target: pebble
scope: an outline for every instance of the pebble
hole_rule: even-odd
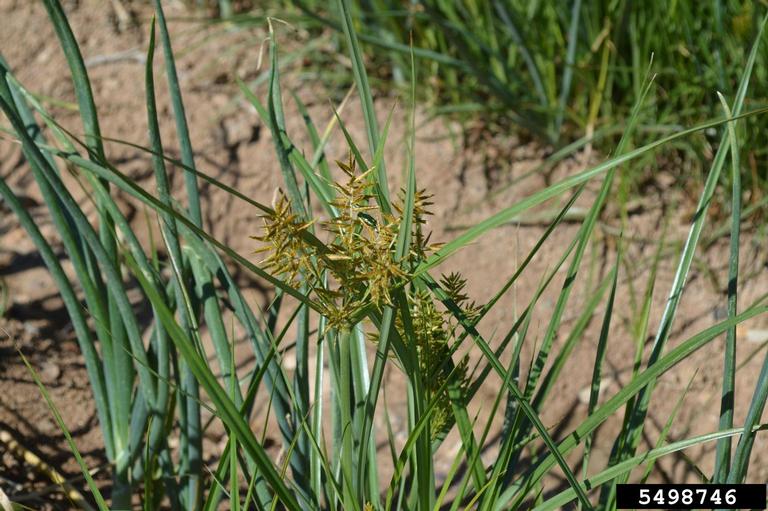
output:
[[[61,373],[61,369],[56,363],[48,361],[43,364],[41,371],[41,376],[44,381],[49,382],[56,381],[59,377]]]

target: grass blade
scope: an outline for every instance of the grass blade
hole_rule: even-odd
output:
[[[96,501],[98,508],[103,511],[108,511],[109,509],[93,479],[90,472],[77,447],[58,409],[55,405],[37,373],[19,349],[18,353],[28,370],[34,381],[41,393],[59,428],[64,435],[71,452],[75,457],[83,475],[93,496]],[[85,502],[80,504],[88,506]]]
[[[186,505],[192,509],[198,509],[202,502],[202,431],[199,400],[199,387],[185,359],[179,363],[181,374],[181,384],[179,388],[183,395],[178,398],[185,402],[181,409],[181,441],[182,447],[181,470],[186,476],[182,488],[186,490]],[[162,213],[161,232],[174,272],[173,287],[182,327],[184,331],[197,332],[195,315],[189,302],[189,294],[182,276],[182,258],[177,225],[173,215]],[[151,25],[145,74],[146,89],[145,93],[150,143],[156,155],[163,154],[155,97],[153,68],[155,43],[155,22],[153,18]],[[169,209],[173,209],[172,205],[166,168],[162,158],[153,156],[153,165],[157,191],[161,202]]]
[[[568,32],[568,41],[566,58],[563,73],[560,93],[553,131],[551,135],[556,142],[559,139],[567,105],[567,101],[570,93],[576,54],[576,46],[578,37],[579,25],[579,16],[581,8],[581,0],[574,0],[572,5],[570,25]],[[642,99],[637,103],[642,104]]]
[[[608,341],[611,320],[613,315],[613,309],[617,286],[618,274],[618,266],[621,259],[621,254],[619,254],[617,262],[612,271],[612,283],[608,301],[606,308],[596,351],[588,405],[588,415],[591,415],[594,411],[598,401],[600,392],[602,369],[604,363]],[[584,458],[583,465],[583,472],[586,476],[588,470],[589,457],[594,436],[590,433],[585,440]]]
[[[361,102],[367,133],[370,153],[375,154],[379,147],[380,142],[379,138],[378,125],[371,92],[365,67],[356,34],[354,30],[348,0],[337,0],[336,4],[341,17],[341,24],[348,45],[353,66],[353,72]],[[377,176],[377,192],[380,206],[384,213],[391,213],[391,207],[386,170],[383,159],[376,172]]]
[[[739,249],[741,222],[741,172],[739,158],[740,147],[737,140],[735,127],[733,123],[729,123],[726,128],[730,142],[732,195],[731,196],[731,222],[729,268],[728,281],[728,316],[733,318],[737,313],[737,299],[739,264]],[[726,333],[719,429],[729,429],[733,427],[733,419],[735,399],[736,347],[736,330],[735,326]],[[723,483],[726,479],[730,469],[731,447],[731,438],[722,438],[717,444],[713,483]],[[718,93],[725,115],[731,117],[731,112],[724,97]]]
[[[174,55],[163,9],[160,0],[154,0],[154,5],[159,28],[160,37],[163,47],[166,73],[181,152],[181,160],[186,167],[195,168],[193,152],[186,117],[185,111],[176,68]],[[184,176],[187,194],[190,218],[198,227],[202,227],[202,219],[196,173],[186,172]]]

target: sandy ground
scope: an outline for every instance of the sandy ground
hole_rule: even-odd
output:
[[[57,427],[15,349],[20,348],[40,374],[91,467],[106,463],[84,366],[61,302],[32,244],[6,210],[0,219],[0,275],[8,291],[5,316],[0,322],[0,426],[80,485],[78,470]],[[178,2],[167,2],[177,62],[199,169],[257,200],[269,203],[281,180],[268,129],[238,92],[233,77],[257,81],[266,69],[259,66],[265,27],[237,30],[178,19],[189,14]],[[530,173],[548,153],[547,149],[514,137],[461,135],[460,128],[420,114],[417,136],[417,181],[436,196],[430,225],[436,241],[448,241],[466,227],[599,159],[579,153],[545,173]],[[649,265],[666,221],[668,249],[659,270],[645,355],[657,327],[694,205],[690,197],[669,188],[670,176],[654,167],[631,211],[627,232],[627,265],[622,265],[608,351],[603,395],[611,395],[629,380],[634,349],[629,326],[638,313],[630,298],[630,287],[641,297],[649,275]],[[144,4],[127,3],[129,18],[120,18],[108,2],[82,0],[64,2],[88,66],[105,136],[140,144],[147,144],[144,104],[143,61],[151,12]],[[0,0],[0,49],[21,82],[41,97],[62,124],[79,134],[78,116],[70,106],[75,98],[64,60],[41,3]],[[691,380],[691,389],[669,435],[672,440],[716,430],[723,342],[720,338],[660,378],[643,447],[652,447],[679,395]],[[531,221],[499,227],[452,257],[439,271],[461,271],[469,282],[468,293],[480,304],[492,297],[539,238],[546,226],[531,216]],[[727,238],[716,239],[698,253],[674,327],[671,346],[722,319],[727,275]],[[544,408],[542,419],[559,436],[569,431],[586,416],[584,393],[589,383],[604,305],[599,306]],[[502,338],[530,299],[544,272],[551,268],[578,231],[578,223],[565,223],[553,234],[514,287],[480,325],[481,332],[494,342]],[[615,204],[607,206],[575,285],[554,350],[558,350],[594,289],[613,266],[619,221]],[[204,223],[214,236],[247,255],[256,247],[248,235],[259,233],[258,212],[214,188],[202,184]],[[285,84],[304,100],[321,129],[332,117],[329,98],[339,99],[339,90],[328,90],[304,59],[289,59],[290,49],[301,45],[305,34],[280,25],[278,32],[286,47]],[[4,135],[0,141],[0,174],[25,200],[47,237],[56,238],[40,195],[15,143]],[[744,363],[737,384],[737,424],[743,417],[764,356],[758,342],[766,318],[759,318],[744,326],[739,341],[739,361]],[[393,96],[380,96],[375,99],[381,120],[396,107],[386,156],[395,189],[405,162],[406,108]],[[765,289],[766,281],[759,233],[744,229],[741,303],[747,304]],[[28,493],[48,484],[0,445],[0,484],[9,495]],[[669,483],[695,479],[692,462],[707,472],[712,469],[714,444],[663,461],[656,477]],[[106,151],[121,170],[151,187],[151,167],[146,153],[111,142]],[[522,365],[529,361],[534,343],[541,340],[565,274],[561,272],[542,298],[532,323]],[[156,61],[159,109],[165,146],[171,155],[178,154],[160,57]],[[388,409],[402,441],[406,422],[401,376],[394,370],[387,372]],[[611,419],[598,431],[591,467],[602,467],[619,423]],[[754,448],[750,482],[768,481],[768,443],[759,435]],[[237,278],[254,304],[266,303],[272,291],[241,271]],[[354,99],[341,115],[361,146],[366,137],[358,104]],[[472,406],[484,422],[500,381],[491,376]],[[302,118],[285,93],[288,132],[306,143]],[[144,240],[148,232],[143,211],[124,199],[121,204]],[[343,159],[347,153],[342,136],[334,134],[326,152],[331,159]],[[219,453],[221,434],[213,427],[206,442],[211,460]],[[447,448],[437,456],[437,476],[445,475],[453,453]],[[577,208],[588,208],[600,183],[591,183],[577,203]],[[710,220],[703,236],[708,240],[724,218]],[[173,172],[173,190],[182,198],[181,173]],[[242,366],[252,361],[244,343],[237,355]],[[491,463],[497,448],[491,443],[483,455]],[[540,210],[541,215],[559,204],[556,200]],[[692,197],[702,186],[693,179]],[[77,183],[68,176],[68,184],[77,191]],[[553,478],[549,490],[561,483]],[[74,195],[86,203],[81,191]]]

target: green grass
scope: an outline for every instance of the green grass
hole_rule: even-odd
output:
[[[741,69],[758,29],[761,4],[728,0],[696,3],[667,0],[657,2],[556,0],[523,1],[474,0],[465,2],[426,0],[403,2],[392,0],[356,0],[350,2],[362,47],[376,70],[377,86],[407,88],[410,79],[409,44],[413,43],[420,98],[433,107],[433,112],[463,119],[482,118],[485,128],[526,132],[558,150],[572,141],[588,142],[607,154],[614,149],[634,106],[642,96],[647,64],[653,57],[656,87],[652,89],[640,117],[634,142],[641,145],[663,133],[675,132],[721,114],[717,92],[732,94],[739,83]],[[767,127],[764,119],[755,117],[741,124],[741,162],[753,171],[746,173],[746,190],[757,192],[767,156],[758,135]],[[709,165],[718,137],[709,133],[667,145],[663,150],[668,157],[681,156],[703,174]],[[307,17],[306,26],[330,27],[343,33],[343,20],[335,3],[310,0],[293,0],[293,4]],[[766,83],[766,49],[759,50],[754,74],[756,83]],[[763,94],[752,97],[753,108],[766,103]],[[234,23],[248,23],[248,14],[242,14]]]
[[[724,94],[716,117],[702,112],[702,122],[642,144],[644,121],[659,105],[652,97],[659,88],[645,68],[626,110],[612,114],[625,120],[610,159],[537,191],[471,227],[443,245],[431,246],[423,225],[430,201],[417,184],[415,141],[416,77],[426,72],[421,45],[397,57],[410,80],[408,162],[402,194],[391,193],[383,151],[393,118],[377,119],[361,45],[382,32],[355,32],[359,19],[348,0],[334,4],[366,125],[365,144],[355,142],[339,117],[334,121],[349,145],[349,159],[338,164],[342,181],[335,181],[324,157],[326,140],[306,116],[311,146],[298,148],[285,123],[276,34],[270,30],[270,71],[266,99],[241,84],[241,89],[271,131],[286,191],[272,206],[262,204],[197,170],[162,4],[156,0],[144,74],[149,141],[128,144],[152,157],[155,186],[149,191],[114,167],[104,149],[97,110],[80,52],[58,0],[44,0],[74,80],[84,137],[65,131],[0,60],[0,105],[8,122],[3,130],[19,142],[77,278],[70,280],[36,222],[2,178],[0,194],[37,247],[62,296],[85,360],[112,479],[108,493],[111,509],[128,509],[135,498],[146,509],[314,509],[554,509],[575,501],[584,509],[615,507],[615,484],[675,453],[717,441],[715,481],[741,482],[746,476],[768,389],[768,357],[754,390],[744,425],[733,423],[735,366],[735,327],[768,311],[766,296],[737,308],[744,125],[758,126],[765,109],[747,109],[749,84],[760,70],[762,21],[733,95]],[[614,299],[621,293],[635,294],[621,277],[628,263],[619,243],[612,268],[583,305],[571,300],[573,286],[589,278],[587,255],[600,214],[615,198],[617,171],[706,130],[720,132],[720,140],[671,283],[656,281],[656,269],[665,246],[661,241],[640,303],[634,330],[639,347],[631,380],[604,401],[599,395],[608,344],[615,335]],[[657,379],[723,335],[727,337],[719,430],[638,452]],[[541,204],[564,195],[569,197],[516,271],[487,304],[474,304],[465,294],[461,275],[439,275],[441,264],[485,234]],[[731,238],[727,318],[669,347],[671,333],[708,214],[729,165],[732,220],[726,231]],[[600,189],[563,256],[537,279],[541,284],[499,343],[483,337],[477,327],[524,273],[534,271],[530,264],[591,181]],[[551,393],[595,312],[603,307],[589,396],[589,415],[568,432],[556,434],[540,418],[556,398]],[[201,180],[262,213],[265,224],[252,226],[264,252],[259,265],[214,238],[203,223],[198,194]],[[153,70],[156,37],[162,48],[181,158],[166,156],[154,94],[161,85]],[[115,202],[112,190],[120,190],[154,214],[159,222],[164,259],[154,245],[143,246]],[[407,436],[402,447],[394,441],[385,402],[384,371],[390,367],[400,372],[407,386]],[[233,263],[274,285],[276,298],[263,309],[251,307],[230,272]],[[226,449],[212,467],[204,467],[202,409],[209,410],[227,433]],[[278,426],[282,456],[278,463],[251,421],[257,396],[268,396],[270,419]],[[541,340],[528,333],[531,320],[560,268],[567,274]],[[575,116],[567,108],[570,85],[544,94],[557,109],[543,125],[553,136]],[[60,177],[64,168],[72,171],[89,191],[99,218],[90,222]],[[434,458],[452,430],[460,440],[447,481],[437,483]],[[257,366],[249,372],[235,367],[232,322],[246,334]],[[588,458],[597,441],[615,445],[608,464],[578,470],[571,463],[575,455]],[[488,415],[473,416],[478,390],[493,373],[501,383]],[[538,3],[564,35],[570,61],[581,63],[576,28],[565,30],[552,4]],[[670,288],[661,323],[650,325],[650,306],[654,289]],[[185,197],[172,197],[168,184],[169,163],[185,171]],[[134,303],[150,304],[149,344],[144,343]],[[614,439],[594,436],[606,420],[623,418],[623,426]],[[509,61],[482,56],[493,69],[490,79],[503,80]],[[563,475],[568,486],[555,494],[541,491],[553,475]],[[490,440],[493,415],[503,413],[506,421],[498,439]],[[483,11],[472,23],[507,23],[504,16]],[[499,455],[487,466],[479,453],[496,441]],[[648,332],[656,332],[652,352],[644,361],[641,346]],[[508,47],[489,30],[481,49]],[[281,364],[287,350],[293,350],[297,366],[290,372]],[[107,509],[97,487],[88,480],[95,506]],[[569,332],[562,323],[566,309],[579,315]],[[64,433],[67,428],[45,390],[41,389]],[[572,27],[581,7],[577,1],[564,26]],[[474,368],[458,354],[470,351],[479,361]],[[386,449],[376,449],[375,439],[389,438]],[[393,469],[391,480],[383,480],[381,466]],[[203,349],[206,340],[215,350],[211,361]],[[590,83],[563,76],[557,83]],[[127,298],[129,287],[140,293],[140,300]],[[462,85],[488,94],[478,82]],[[523,360],[523,349],[533,349],[533,360]],[[322,391],[324,381],[330,381],[330,400]],[[44,122],[49,141],[36,125]],[[375,349],[372,367],[365,355]],[[73,443],[72,451],[89,477]],[[312,217],[316,203],[324,213]]]

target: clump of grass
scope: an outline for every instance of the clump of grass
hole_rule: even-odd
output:
[[[384,70],[381,85],[410,83],[409,45],[412,41],[418,77],[429,86],[419,88],[420,97],[433,105],[435,112],[465,119],[481,116],[486,125],[495,123],[503,130],[522,130],[559,149],[576,140],[581,148],[587,143],[609,153],[624,130],[622,125],[641,96],[648,58],[654,54],[657,85],[643,110],[635,139],[640,145],[659,136],[722,114],[716,92],[736,88],[750,44],[759,28],[759,4],[722,0],[698,4],[670,1],[651,2],[613,1],[584,2],[580,0],[511,1],[481,0],[460,3],[426,0],[405,3],[394,0],[376,0],[371,2],[348,1],[348,9],[355,13],[361,42],[379,70]],[[764,179],[766,154],[758,134],[767,129],[764,118],[746,119],[740,144],[745,171],[750,160],[754,171],[747,173],[746,191],[759,186],[752,178]],[[707,167],[717,137],[710,134],[670,144],[663,149],[669,156],[680,155],[698,171]],[[333,2],[294,0],[294,4],[315,24],[342,31],[339,11]],[[765,84],[765,50],[758,52],[755,80]]]
[[[430,197],[417,187],[413,119],[406,149],[409,157],[404,188],[398,200],[391,200],[383,151],[391,117],[380,130],[352,15],[345,0],[336,2],[366,123],[368,152],[360,148],[339,120],[352,156],[340,166],[342,181],[334,182],[324,157],[325,140],[312,135],[308,161],[285,129],[275,34],[270,32],[271,66],[266,104],[243,85],[243,91],[271,130],[286,189],[271,208],[197,170],[161,2],[154,1],[182,160],[165,156],[154,95],[155,23],[151,28],[145,77],[150,147],[135,146],[153,157],[155,190],[149,191],[114,167],[104,147],[85,65],[59,1],[44,0],[70,66],[86,137],[81,139],[60,126],[0,60],[0,105],[23,151],[75,272],[70,280],[47,239],[4,179],[0,179],[0,195],[35,243],[61,293],[85,359],[112,476],[111,509],[128,509],[136,497],[147,510],[166,505],[174,509],[421,509],[555,509],[575,500],[585,509],[614,507],[614,483],[626,480],[634,468],[706,442],[718,441],[716,480],[744,481],[768,390],[768,357],[754,391],[745,424],[733,426],[733,401],[725,401],[718,431],[637,452],[657,379],[704,346],[728,334],[723,395],[733,391],[735,326],[768,310],[765,297],[737,309],[738,285],[729,290],[729,318],[669,347],[669,339],[697,246],[724,167],[743,143],[734,127],[757,112],[744,112],[747,88],[757,61],[759,36],[749,55],[734,99],[723,102],[724,120],[710,121],[630,150],[651,85],[646,80],[613,158],[551,185],[494,214],[442,245],[433,244],[425,227]],[[600,211],[612,198],[614,173],[625,164],[697,132],[726,125],[682,253],[650,357],[645,362],[639,349],[630,382],[602,402],[599,382],[612,329],[612,303],[620,289],[623,252],[587,304],[569,300]],[[479,237],[524,212],[564,193],[572,194],[517,269],[487,304],[471,303],[460,275],[431,276],[441,263]],[[519,278],[591,180],[601,180],[600,192],[561,259],[546,273],[523,313],[493,347],[477,326]],[[556,437],[540,418],[565,364],[609,288],[595,355],[588,416],[566,435]],[[260,266],[214,238],[202,224],[197,180],[204,180],[264,214]],[[126,193],[158,216],[167,260],[160,260],[154,247],[144,247],[115,203],[110,187]],[[407,435],[402,446],[393,439],[382,390],[384,370],[394,364],[403,372],[407,393]],[[587,458],[598,440],[592,435],[608,418],[624,415],[609,463],[578,475],[567,460],[575,451]],[[542,343],[536,344],[527,331],[541,295],[567,260],[571,259]],[[225,263],[234,263],[275,286],[277,298],[261,310],[248,305]],[[269,418],[279,429],[282,458],[276,461],[251,422],[257,395],[269,395]],[[220,458],[204,466],[202,407],[223,425],[228,441]],[[59,176],[64,165],[78,177],[96,206],[97,221],[90,221]],[[257,367],[247,372],[235,366],[230,320],[246,333]],[[438,482],[434,458],[452,430],[460,438],[448,475]],[[740,180],[733,179],[731,279],[737,284]],[[470,408],[490,374],[502,382],[486,414],[470,418]],[[151,311],[147,344],[127,291],[132,284]],[[167,164],[184,169],[186,207],[169,194]],[[648,329],[655,275],[653,271],[635,329],[642,342]],[[562,347],[554,345],[566,308],[579,311],[579,319]],[[535,344],[530,372],[521,380],[522,347]],[[555,493],[544,486],[548,475],[563,474],[569,486]],[[498,439],[489,440],[493,419],[502,410],[507,421]],[[486,465],[479,453],[497,441],[498,459]],[[480,361],[471,371],[459,350],[471,350]],[[280,361],[292,349],[296,366],[289,372]],[[96,485],[89,485],[96,506],[107,509]],[[311,215],[313,203],[323,208],[323,218]],[[377,352],[369,365],[366,339]],[[394,474],[387,482],[380,475],[384,465]],[[48,127],[49,141],[38,125],[38,117]],[[213,361],[205,355],[206,343],[214,347]],[[736,157],[731,159],[732,173],[741,172]],[[387,438],[387,449],[377,449],[379,438]],[[731,455],[730,437],[741,438]],[[322,392],[330,377],[331,399]]]

